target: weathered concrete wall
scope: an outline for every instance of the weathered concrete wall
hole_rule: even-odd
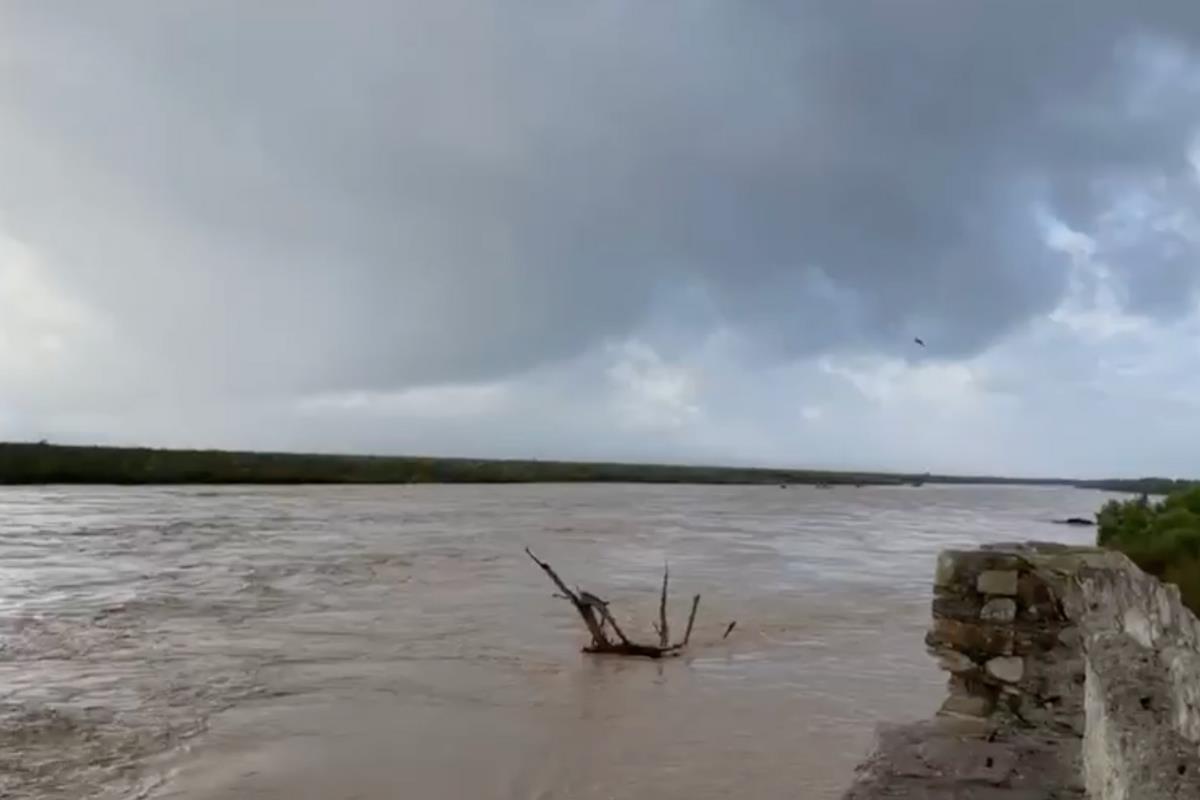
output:
[[[1148,576],[1122,557],[1116,556],[1108,567],[1090,566],[1079,572],[1068,612],[1081,620],[1086,669],[1086,733],[1083,754],[1087,788],[1095,800],[1136,800],[1140,798],[1200,798],[1200,623],[1181,601],[1178,589]]]
[[[1141,798],[1200,798],[1200,760],[1196,743],[1181,735],[1175,725],[1172,679],[1156,651],[1141,646],[1128,634],[1100,633],[1090,639],[1086,664],[1086,729],[1083,752],[1086,785],[1093,800],[1137,800]]]
[[[939,556],[934,583],[933,623],[925,641],[941,666],[950,673],[948,696],[936,718],[926,724],[881,730],[877,747],[845,797],[850,800],[884,797],[939,798],[1058,798],[1090,796],[1094,800],[1200,799],[1200,622],[1181,604],[1177,590],[1146,575],[1120,554],[1097,549],[1030,543],[996,546],[974,551],[948,551]]]

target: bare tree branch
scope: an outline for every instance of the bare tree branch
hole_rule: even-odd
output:
[[[608,623],[621,641],[622,644],[629,645],[630,641],[623,632],[606,606],[602,606],[601,611],[602,619]]]
[[[689,644],[700,601],[700,595],[694,595],[684,637],[679,643],[669,644],[669,625],[667,617],[667,599],[669,584],[669,566],[665,565],[659,605],[659,621],[654,627],[658,635],[659,645],[642,644],[629,639],[621,628],[609,608],[608,602],[582,589],[571,590],[548,563],[540,560],[528,547],[525,551],[562,593],[554,596],[569,600],[582,618],[592,637],[592,644],[583,650],[590,653],[648,657],[654,659],[678,655],[681,650]],[[614,642],[607,637],[604,629],[607,624],[620,641]],[[736,623],[731,623],[725,633],[726,637]]]
[[[659,623],[658,630],[660,647],[667,648],[670,642],[669,627],[667,615],[667,604],[669,573],[669,565],[664,562],[664,569],[660,599],[659,610]]]
[[[526,546],[525,551],[530,557],[556,585],[566,598],[570,600],[580,615],[593,639],[593,647],[601,647],[610,644],[601,625],[596,619],[591,606],[584,603],[577,594],[570,589],[566,585],[549,564],[538,559],[530,549]],[[602,613],[607,614],[607,609],[601,604]]]
[[[681,643],[681,646],[686,646],[689,642],[701,597],[699,594],[694,596],[691,609],[688,620],[684,638]]]

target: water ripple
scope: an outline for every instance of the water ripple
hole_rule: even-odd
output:
[[[1104,498],[1100,494],[1060,489],[948,487],[813,490],[770,487],[529,486],[525,487],[0,488],[0,797],[48,799],[150,795],[181,800],[318,796],[392,797],[401,784],[426,797],[716,798],[730,795],[833,797],[870,739],[875,720],[925,715],[941,695],[941,680],[922,650],[933,556],[940,548],[1022,537],[1079,541],[1090,534],[1045,523],[1044,519],[1090,513]],[[670,665],[583,658],[578,622],[521,551],[529,544],[568,579],[607,597],[630,630],[650,631],[663,562],[670,561],[677,615],[692,592],[704,595],[693,650]],[[733,618],[740,623],[727,642],[719,636]]]

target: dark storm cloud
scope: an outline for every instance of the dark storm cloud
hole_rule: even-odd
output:
[[[66,285],[115,319],[132,344],[182,383],[312,390],[487,378],[568,356],[673,315],[672,298],[703,296],[706,319],[740,328],[775,357],[842,347],[895,350],[920,332],[941,356],[971,355],[1035,314],[1055,307],[1067,283],[1064,267],[1042,244],[1034,210],[1043,206],[1080,231],[1096,235],[1125,193],[1174,186],[1162,213],[1195,206],[1187,153],[1200,111],[1192,60],[1200,13],[1194,2],[899,2],[503,3],[445,2],[9,4],[0,13],[0,173],[0,227],[37,248]],[[1177,232],[1171,244],[1144,219],[1106,250],[1139,311],[1177,314],[1198,285],[1193,242]]]

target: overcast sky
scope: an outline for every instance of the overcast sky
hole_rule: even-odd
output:
[[[321,2],[0,1],[0,438],[72,442],[764,464],[1078,476],[1200,473],[1200,4],[1194,0],[789,0],[636,0],[348,0]]]

